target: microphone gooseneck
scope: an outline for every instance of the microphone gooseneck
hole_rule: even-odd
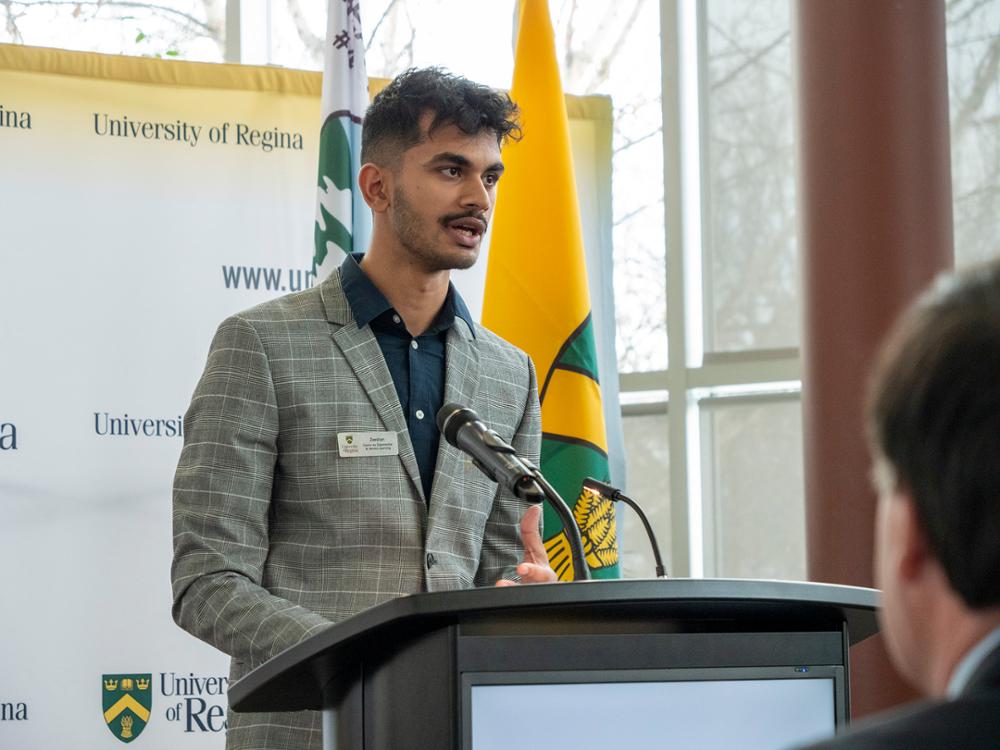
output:
[[[613,501],[622,501],[631,507],[638,515],[646,531],[653,553],[655,561],[656,578],[666,578],[667,576],[658,543],[651,525],[646,515],[637,502],[625,495],[618,489],[609,484],[593,478],[589,477],[584,480],[583,486]]]

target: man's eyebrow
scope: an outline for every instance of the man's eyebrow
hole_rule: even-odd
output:
[[[428,162],[428,164],[446,163],[464,167],[470,166],[471,162],[468,158],[460,154],[449,152],[440,152],[432,157]]]
[[[428,165],[435,164],[450,164],[462,167],[468,167],[472,166],[472,162],[464,155],[452,152],[442,152],[435,155],[428,161]],[[504,165],[498,161],[488,166],[483,172],[495,172],[500,173],[504,171]]]

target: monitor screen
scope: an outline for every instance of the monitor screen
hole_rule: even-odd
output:
[[[659,670],[595,673],[484,673],[464,676],[465,695],[469,703],[465,736],[467,750],[508,750],[512,747],[603,747],[666,748],[673,750],[703,750],[740,748],[744,750],[777,750],[834,735],[839,713],[836,697],[839,667],[789,668]]]

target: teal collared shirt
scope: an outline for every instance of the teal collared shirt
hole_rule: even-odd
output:
[[[436,422],[436,415],[444,401],[447,332],[459,318],[465,322],[474,336],[475,328],[467,306],[451,283],[444,303],[429,328],[418,336],[411,336],[399,314],[359,266],[363,253],[348,254],[341,266],[341,281],[343,290],[358,328],[369,324],[383,354],[403,412],[418,466],[425,498],[429,501],[440,437]]]

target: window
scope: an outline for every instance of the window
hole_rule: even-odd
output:
[[[967,265],[994,257],[1000,252],[998,241],[1000,234],[1000,0],[951,0],[947,5],[948,63],[951,131],[952,180],[956,265]]]
[[[92,52],[173,58],[220,63],[225,58],[226,0],[160,0],[146,3],[109,0],[94,2],[39,3],[32,0],[11,0],[0,3],[0,42],[45,46]]]

